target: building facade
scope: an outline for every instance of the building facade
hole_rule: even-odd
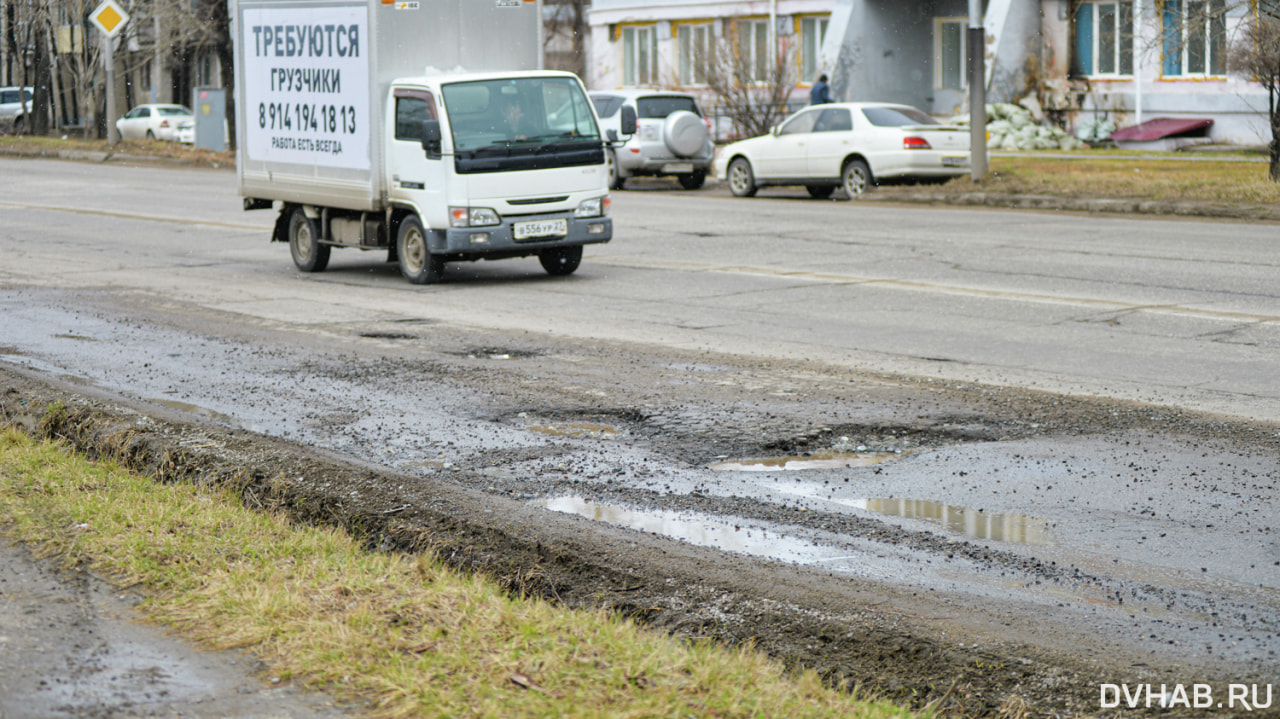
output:
[[[589,58],[584,79],[590,88],[660,87],[702,94],[703,105],[714,106],[701,61],[714,44],[728,42],[763,68],[771,52],[783,52],[795,66],[795,84],[788,101],[804,105],[811,82],[821,73],[830,75],[834,99],[906,102],[942,117],[967,112],[968,0],[755,0],[741,3],[706,0],[593,0],[590,16]],[[1227,58],[1242,39],[1243,28],[1258,12],[1280,7],[1280,0],[986,0],[983,4],[985,75],[988,102],[1016,102],[1030,97],[1058,124],[1072,133],[1083,120],[1105,118],[1120,128],[1158,117],[1213,119],[1210,136],[1216,143],[1263,144],[1270,140],[1266,89],[1252,78],[1232,71]]]

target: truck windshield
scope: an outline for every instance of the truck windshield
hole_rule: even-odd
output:
[[[455,151],[462,152],[495,146],[529,145],[569,140],[600,142],[600,136],[587,98],[572,78],[550,77],[509,79],[446,84],[442,90]]]

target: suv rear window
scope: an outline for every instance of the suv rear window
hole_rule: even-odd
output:
[[[591,96],[591,100],[595,107],[598,116],[602,119],[609,117],[617,113],[624,101],[623,97],[600,95]]]
[[[643,97],[637,99],[637,118],[662,119],[675,112],[683,110],[691,112],[698,116],[702,116],[693,98],[674,96]]]

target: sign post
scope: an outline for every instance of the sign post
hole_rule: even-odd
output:
[[[108,145],[113,146],[118,144],[120,138],[115,125],[117,114],[115,103],[115,84],[113,51],[114,39],[129,19],[128,13],[113,0],[104,0],[90,15],[90,20],[104,33],[106,90],[106,126]]]

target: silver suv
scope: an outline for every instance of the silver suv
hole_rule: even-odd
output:
[[[601,122],[602,130],[607,135],[613,129],[626,144],[607,152],[611,188],[622,189],[628,176],[675,176],[686,190],[701,188],[712,168],[714,149],[709,125],[693,96],[685,93],[651,90],[591,91],[590,96]],[[628,138],[620,134],[621,108],[625,105],[633,106],[637,116],[637,132]]]
[[[31,87],[21,88],[15,87],[0,87],[0,131],[20,132],[23,126],[26,114],[32,111],[33,90]]]

